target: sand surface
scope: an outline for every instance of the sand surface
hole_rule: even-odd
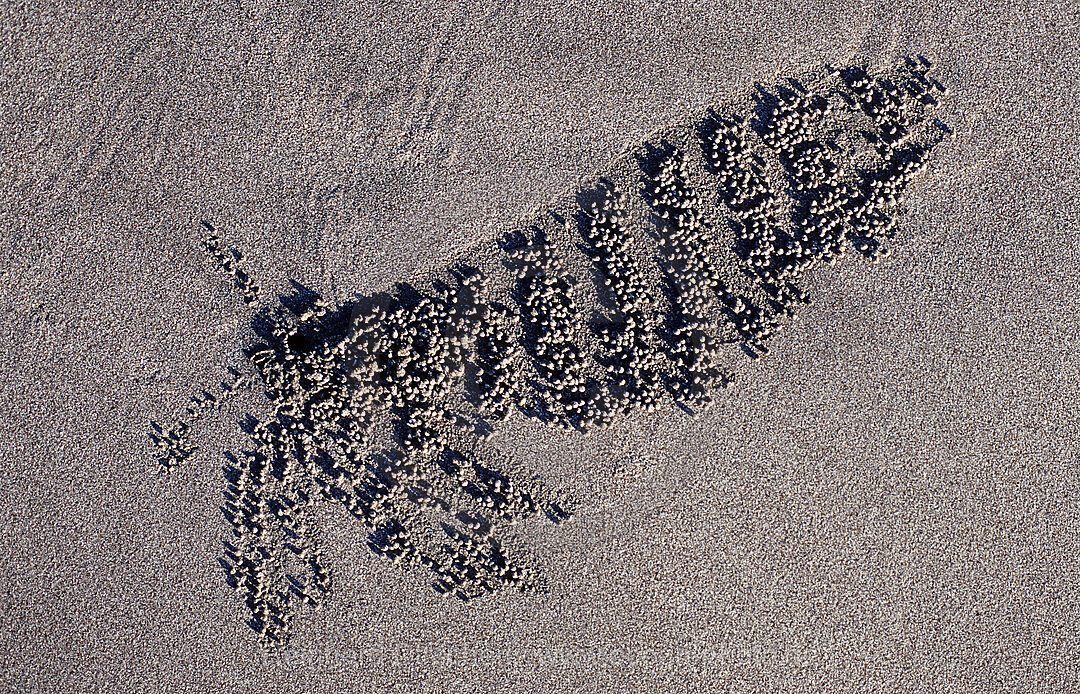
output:
[[[479,691],[891,691],[1064,692],[1080,688],[1080,452],[1078,240],[1080,14],[1067,3],[751,3],[732,7],[706,3],[283,5],[236,1],[175,8],[26,5],[1,11],[4,128],[0,138],[3,299],[0,358],[0,456],[6,468],[0,579],[0,686],[11,691]],[[826,64],[889,64],[914,53],[928,56],[950,93],[936,114],[954,130],[911,193],[891,257],[877,266],[854,259],[814,271],[807,285],[815,300],[758,361],[732,361],[735,380],[708,413],[693,419],[668,406],[584,437],[511,422],[498,436],[515,464],[579,500],[571,522],[521,524],[518,543],[548,578],[547,594],[503,592],[467,603],[437,595],[424,571],[403,571],[368,550],[365,531],[337,506],[321,506],[322,546],[334,571],[334,590],[321,610],[299,615],[289,650],[269,655],[244,621],[249,616],[220,568],[224,452],[246,445],[237,421],[262,406],[256,393],[241,394],[192,432],[200,451],[167,476],[156,464],[147,422],[172,418],[194,391],[214,386],[252,343],[251,312],[202,251],[200,219],[212,219],[238,249],[267,297],[290,293],[293,281],[340,301],[421,276],[543,209],[653,133],[704,109]]]

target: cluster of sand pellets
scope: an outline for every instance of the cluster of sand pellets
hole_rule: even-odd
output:
[[[827,71],[808,86],[795,80],[756,94],[745,109],[716,110],[662,133],[618,161],[545,215],[508,229],[498,242],[422,282],[336,305],[316,296],[284,298],[280,306],[257,308],[252,325],[260,340],[248,353],[273,415],[243,421],[251,449],[229,459],[224,510],[232,528],[221,564],[251,611],[251,624],[269,648],[286,644],[299,605],[325,602],[333,575],[320,552],[314,506],[317,501],[339,502],[364,526],[370,550],[397,564],[428,569],[436,591],[467,600],[501,589],[544,590],[544,580],[513,541],[512,525],[531,516],[559,523],[571,517],[572,502],[504,459],[491,440],[498,423],[512,416],[584,434],[634,410],[673,406],[692,413],[705,408],[732,379],[726,363],[767,352],[766,341],[810,301],[799,283],[817,265],[844,257],[848,247],[875,261],[885,254],[906,189],[948,130],[931,116],[942,89],[921,57],[871,75],[858,66]],[[230,274],[248,304],[258,305],[258,290],[237,264],[241,258],[206,223],[208,253]],[[171,429],[154,433],[166,468],[191,454],[189,410]]]
[[[236,394],[250,385],[250,380],[235,369],[230,369],[229,376],[219,384],[221,392],[217,395],[205,390],[191,397],[182,414],[174,420],[167,429],[151,421],[150,438],[157,451],[158,461],[163,469],[169,470],[191,457],[198,449],[189,436],[195,422],[209,413],[218,410]]]
[[[257,304],[260,299],[260,289],[254,282],[247,270],[242,267],[244,256],[239,250],[226,246],[223,239],[210,222],[204,220],[200,223],[208,233],[203,242],[204,248],[209,257],[217,263],[221,272],[229,277],[236,288],[241,294],[245,303],[249,305]]]

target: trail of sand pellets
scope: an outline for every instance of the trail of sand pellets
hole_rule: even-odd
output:
[[[732,378],[725,364],[768,352],[768,340],[811,301],[800,284],[812,269],[851,254],[875,261],[887,254],[906,190],[949,129],[932,117],[944,87],[930,75],[931,63],[920,57],[871,74],[857,66],[826,70],[813,80],[787,82],[659,134],[606,168],[559,205],[425,280],[337,306],[315,295],[268,303],[243,267],[243,258],[207,220],[205,249],[253,308],[253,331],[262,340],[248,351],[255,379],[232,372],[217,395],[204,393],[168,428],[153,425],[161,465],[170,470],[197,452],[190,436],[195,419],[245,386],[257,384],[274,408],[270,418],[244,420],[251,450],[227,457],[224,506],[233,533],[223,542],[227,582],[239,591],[251,614],[250,624],[269,648],[284,646],[301,604],[317,606],[329,598],[333,575],[320,550],[313,506],[327,501],[342,504],[366,530],[370,550],[397,564],[430,570],[435,590],[467,601],[502,589],[545,590],[542,568],[510,551],[505,539],[517,521],[535,515],[559,524],[573,515],[569,498],[538,480],[511,478],[505,454],[488,441],[502,421],[517,416],[584,434],[634,410],[674,407],[691,413],[708,407]]]

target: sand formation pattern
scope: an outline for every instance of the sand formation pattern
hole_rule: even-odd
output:
[[[514,523],[537,515],[557,524],[571,517],[569,499],[512,468],[489,441],[498,423],[515,415],[583,434],[635,409],[653,410],[669,402],[691,413],[705,407],[732,378],[724,364],[744,354],[754,358],[767,351],[766,341],[809,302],[799,283],[817,264],[836,262],[849,248],[874,261],[885,255],[904,192],[948,129],[930,117],[942,89],[921,57],[872,75],[859,66],[827,71],[808,88],[796,80],[754,95],[748,118],[717,108],[689,125],[670,129],[612,165],[558,209],[509,231],[496,244],[424,282],[339,305],[303,293],[266,308],[236,252],[205,222],[207,251],[257,311],[252,324],[262,341],[247,352],[274,414],[244,421],[251,449],[227,457],[224,513],[233,528],[221,564],[251,611],[251,625],[269,648],[286,644],[299,604],[322,605],[331,589],[331,572],[320,551],[313,507],[319,499],[340,502],[365,528],[370,549],[399,565],[426,567],[438,592],[468,600],[503,588],[544,591],[544,584],[508,531]],[[168,429],[154,428],[162,465],[169,468],[191,455],[190,424],[209,402],[203,397]],[[237,373],[223,387],[227,396],[249,382]]]

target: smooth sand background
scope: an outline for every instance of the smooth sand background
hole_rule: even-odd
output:
[[[1080,120],[1080,14],[1067,3],[881,2],[793,3],[373,3],[261,4],[242,1],[108,10],[28,4],[0,9],[2,294],[0,373],[4,513],[0,514],[0,687],[21,692],[128,691],[894,691],[1063,692],[1080,688],[1080,453],[1078,373]],[[325,546],[337,589],[327,609],[301,616],[291,651],[275,659],[264,655],[216,561],[227,526],[221,514],[221,450],[243,445],[236,422],[259,398],[239,399],[194,433],[202,451],[169,478],[156,473],[146,421],[173,416],[195,388],[213,386],[251,340],[247,309],[202,253],[193,219],[210,218],[242,249],[267,294],[287,292],[292,278],[338,299],[377,290],[437,266],[545,203],[659,127],[781,77],[857,59],[880,65],[912,52],[931,57],[950,93],[938,115],[955,130],[914,190],[894,257],[880,267],[854,261],[818,271],[809,287],[817,301],[759,363],[739,362],[737,384],[709,415],[696,420],[668,412],[626,421],[599,435],[534,437],[523,424],[504,432],[506,447],[523,465],[583,500],[572,524],[525,526],[523,540],[553,585],[550,596],[499,595],[470,605],[438,597],[421,570],[405,575],[365,549],[361,527],[327,506]]]

